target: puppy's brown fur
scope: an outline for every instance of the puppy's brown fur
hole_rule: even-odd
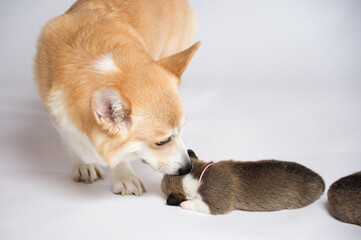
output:
[[[236,209],[251,211],[274,211],[284,209],[294,209],[306,206],[317,200],[323,192],[325,187],[324,181],[318,174],[307,168],[297,163],[273,160],[262,160],[255,162],[221,161],[216,163],[207,169],[202,179],[201,184],[197,192],[206,205],[208,205],[211,214],[224,214]],[[177,176],[165,175],[162,181],[162,190],[168,197],[167,203],[170,205],[177,205],[182,202],[189,200],[186,195],[185,190],[186,186],[183,185],[185,176]],[[189,173],[194,179],[198,180],[203,170],[209,163],[199,160],[190,152],[191,160],[193,164],[193,170]]]
[[[361,171],[345,177],[344,177],[333,183],[328,191],[329,210],[332,216],[339,220],[343,222],[349,223],[356,224],[361,226]]]

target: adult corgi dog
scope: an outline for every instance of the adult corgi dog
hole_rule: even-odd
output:
[[[104,177],[100,166],[111,166],[112,188],[113,193],[141,195],[145,190],[143,183],[135,174],[130,165],[130,160],[141,159],[155,170],[167,174],[187,174],[191,169],[191,163],[180,135],[180,130],[184,122],[184,108],[177,88],[181,82],[181,77],[192,57],[200,46],[200,41],[191,46],[196,32],[196,15],[186,0],[79,0],[62,15],[50,20],[44,27],[38,41],[37,54],[35,58],[35,77],[43,104],[45,105],[71,156],[74,180],[89,183]]]
[[[304,207],[319,199],[324,191],[325,185],[323,180],[320,175],[300,164],[293,162],[280,161],[274,160],[248,161],[244,162],[238,161],[222,161],[215,163],[207,163],[198,159],[193,150],[187,150],[193,164],[193,168],[189,174],[181,176],[164,175],[162,182],[162,190],[167,196],[167,205],[179,205],[184,209],[197,211],[216,215],[219,214],[224,214],[236,209],[248,211],[276,211],[284,209],[294,209]]]

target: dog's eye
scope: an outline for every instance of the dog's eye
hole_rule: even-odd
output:
[[[164,141],[154,143],[158,146],[161,146],[166,144],[170,142],[171,141],[171,137],[168,138],[168,139]]]

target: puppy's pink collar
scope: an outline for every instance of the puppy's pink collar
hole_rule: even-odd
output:
[[[213,163],[211,163],[207,165],[202,172],[200,177],[198,181],[197,187],[199,188],[202,178],[204,174],[209,167],[213,165]]]

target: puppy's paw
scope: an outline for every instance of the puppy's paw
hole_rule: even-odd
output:
[[[112,189],[113,193],[117,194],[121,194],[123,196],[127,194],[128,195],[129,195],[133,194],[137,196],[141,196],[142,192],[146,192],[146,190],[143,183],[141,179],[134,175],[130,175],[128,176],[120,177],[115,180],[113,180],[112,185]]]
[[[202,199],[196,198],[195,199],[184,201],[180,204],[181,208],[185,210],[191,210],[200,212],[210,214],[210,209],[209,207]]]
[[[194,202],[191,200],[187,200],[189,201],[184,201],[180,203],[180,207],[185,210],[195,210]]]
[[[81,181],[87,183],[92,183],[96,180],[100,179],[104,179],[104,174],[102,169],[98,166],[94,164],[80,164],[82,165],[73,166],[72,174],[73,176],[74,181],[78,182]]]

